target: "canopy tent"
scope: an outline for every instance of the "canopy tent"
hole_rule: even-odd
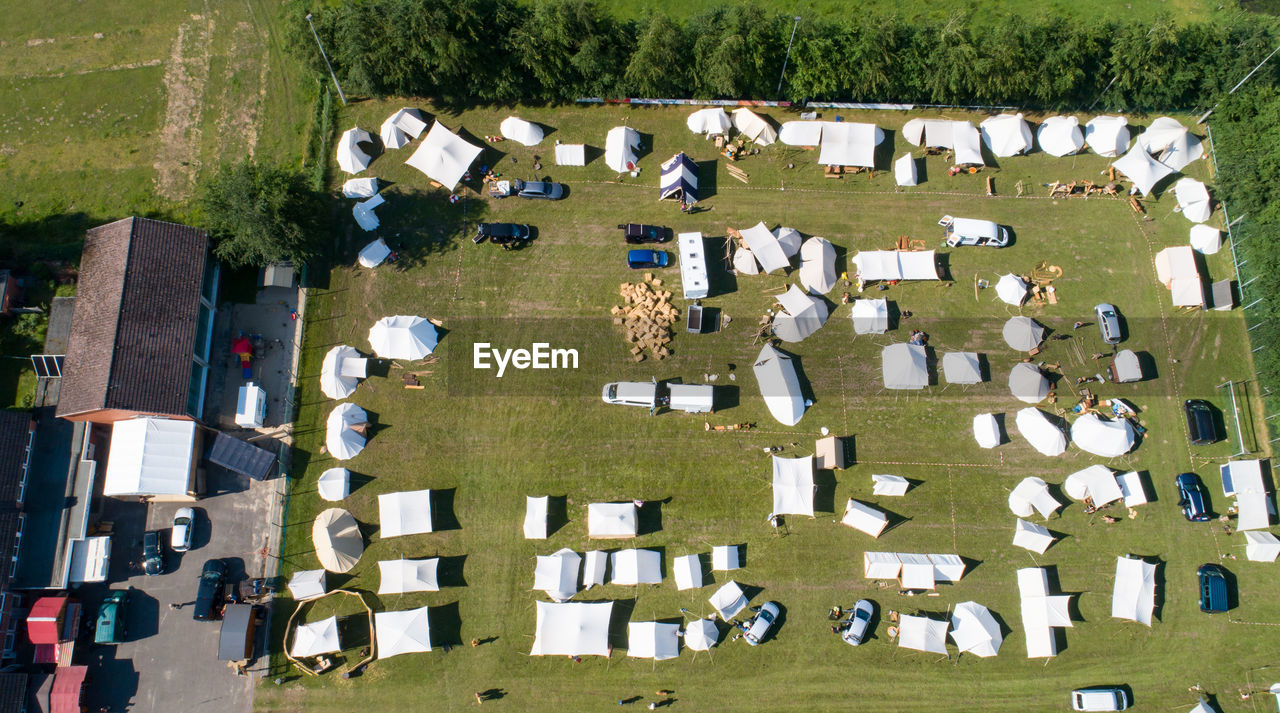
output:
[[[586,603],[582,602],[554,603],[537,601],[535,638],[530,655],[584,656],[589,655],[608,656],[610,652],[609,639],[609,626],[613,605],[612,601]]]
[[[562,166],[584,166],[586,162],[586,148],[585,144],[573,144],[557,143],[555,146],[555,164]]]
[[[1106,157],[1116,157],[1122,155],[1129,149],[1130,137],[1127,120],[1124,116],[1110,116],[1102,115],[1091,119],[1086,125],[1084,138],[1087,145],[1096,154]]]
[[[582,584],[584,589],[589,589],[597,585],[603,585],[605,582],[606,570],[608,562],[608,552],[593,550],[585,553],[583,565]]]
[[[927,366],[927,352],[925,346],[909,343],[900,343],[887,346],[882,349],[882,379],[885,388],[896,390],[919,390],[929,385],[929,374]]]
[[[873,124],[849,122],[828,122],[822,128],[818,164],[829,166],[855,166],[869,168],[875,168],[875,147],[884,140],[884,132]]]
[[[385,203],[385,199],[380,194],[376,194],[366,200],[358,202],[352,206],[352,210],[353,216],[357,223],[363,231],[369,232],[379,227],[380,221],[375,212],[374,209]]]
[[[1044,413],[1033,407],[1028,407],[1017,412],[1015,419],[1015,423],[1020,434],[1038,451],[1043,455],[1052,457],[1062,454],[1066,449],[1067,440],[1066,435],[1060,427],[1052,421]]]
[[[1056,540],[1047,528],[1018,518],[1016,524],[1013,540],[1013,545],[1042,555]]]
[[[733,125],[729,117],[722,107],[709,107],[695,111],[688,116],[686,123],[691,132],[709,135],[725,134]]]
[[[722,586],[709,598],[709,602],[717,612],[723,621],[727,622],[748,606],[748,600],[742,588],[735,582],[731,580]]]
[[[847,502],[841,523],[870,535],[874,538],[878,538],[888,524],[887,515],[882,511],[851,498]]]
[[[1220,466],[1220,475],[1225,497],[1235,497],[1238,514],[1236,528],[1241,531],[1265,529],[1270,526],[1272,516],[1275,515],[1275,506],[1267,489],[1267,482],[1264,477],[1260,460],[1245,460],[1241,461],[1230,461]]]
[[[1017,351],[1031,351],[1039,345],[1043,338],[1044,328],[1029,317],[1021,316],[1015,316],[1008,319],[1002,329],[1002,336],[1009,347]]]
[[[973,419],[973,432],[977,444],[984,449],[989,449],[997,447],[1004,440],[998,420],[993,413],[976,414]]]
[[[815,490],[813,457],[785,458],[774,455],[772,459],[773,475],[773,498],[772,513],[776,515],[788,514],[814,516],[813,504]]]
[[[716,571],[731,571],[741,568],[740,547],[737,545],[718,545],[713,547],[712,554],[712,569]]]
[[[1135,621],[1151,627],[1151,619],[1154,608],[1156,565],[1132,557],[1117,557],[1112,603],[1111,617]]]
[[[1153,159],[1138,143],[1125,154],[1111,164],[1119,172],[1133,182],[1135,188],[1144,195],[1149,195],[1155,186],[1168,176],[1176,171],[1172,168]]]
[[[362,142],[368,143],[372,142],[372,136],[366,131],[355,127],[344,132],[339,139],[336,158],[341,170],[350,174],[356,174],[366,170],[372,158],[357,145]]]
[[[625,549],[611,554],[610,561],[612,572],[611,584],[628,586],[643,584],[659,584],[662,580],[662,553],[656,550],[634,549]]]
[[[1050,627],[1072,627],[1069,610],[1070,595],[1049,596],[1047,571],[1042,568],[1024,568],[1017,571],[1021,605],[1021,615],[1024,631],[1028,658],[1039,658],[1057,656],[1056,642]]]
[[[376,612],[374,618],[377,657],[383,659],[402,654],[426,652],[432,651],[429,617],[429,607],[422,607],[408,610]]]
[[[386,119],[380,127],[380,136],[386,149],[398,149],[403,147],[420,136],[427,127],[427,123],[422,120],[420,111],[413,108],[401,108]]]
[[[657,661],[675,659],[678,655],[680,625],[674,623],[646,622],[629,622],[628,627],[628,657],[653,659]]]
[[[1250,530],[1243,533],[1246,540],[1246,556],[1248,560],[1262,562],[1274,562],[1280,555],[1280,539],[1268,531],[1256,531]]]
[[[392,359],[419,360],[432,353],[438,343],[438,333],[434,325],[422,316],[398,315],[381,318],[370,330],[368,338],[374,352],[381,358]]]
[[[820,297],[810,295],[798,286],[792,283],[787,292],[777,297],[778,302],[782,305],[782,309],[774,316],[773,325],[774,334],[784,341],[792,343],[801,341],[815,332],[824,325],[829,313],[826,302]]]
[[[982,371],[978,354],[971,352],[950,352],[943,355],[941,362],[945,379],[950,384],[969,385],[981,383],[982,379]]]
[[[329,398],[342,399],[351,395],[357,388],[359,379],[365,378],[367,363],[353,347],[341,345],[328,350],[322,364],[321,381],[321,391]]]
[[[1174,192],[1178,205],[1184,217],[1194,223],[1203,223],[1209,219],[1211,212],[1211,205],[1209,193],[1204,183],[1189,177],[1185,177],[1174,183]]]
[[[1091,413],[1086,413],[1078,418],[1071,426],[1071,440],[1085,452],[1104,457],[1117,457],[1133,449],[1135,441],[1135,432],[1127,420],[1122,418],[1108,420]]]
[[[796,367],[791,357],[779,351],[770,344],[766,344],[762,349],[753,367],[753,371],[766,404],[772,416],[783,425],[792,426],[796,425],[805,412],[806,404],[802,394]]]
[[[990,117],[979,123],[982,140],[996,157],[1008,157],[1027,152],[1031,149],[1033,140],[1030,128],[1022,113],[1012,115],[1004,114]]]
[[[1178,121],[1169,117],[1159,117],[1152,122],[1143,133],[1138,136],[1136,144],[1150,154],[1156,154],[1159,162],[1167,166],[1173,171],[1180,171],[1188,164],[1204,155],[1201,141],[1192,134]]]
[[[1010,373],[1008,384],[1011,393],[1019,400],[1025,403],[1034,404],[1039,402],[1046,398],[1050,390],[1050,384],[1038,367],[1031,363],[1021,362],[1014,365]]]
[[[348,511],[338,508],[330,508],[320,513],[314,521],[312,534],[316,555],[325,570],[337,573],[345,573],[355,566],[364,550],[363,539],[355,519]]]
[[[582,557],[569,548],[564,548],[548,556],[537,556],[534,577],[533,590],[546,592],[554,601],[561,602],[569,600],[578,592],[578,583]]]
[[[915,118],[908,121],[903,127],[902,134],[907,141],[916,146],[952,149],[955,153],[955,163],[959,165],[970,164],[983,165],[980,148],[981,138],[979,131],[966,121]]]
[[[886,281],[905,280],[940,280],[934,251],[877,251],[861,251],[855,254],[852,261],[856,268],[858,279],[864,282],[880,280]]]
[[[1000,625],[986,607],[970,600],[956,605],[951,616],[951,637],[961,652],[970,652],[982,658],[996,656],[1003,641]]]
[[[298,625],[294,630],[292,645],[289,652],[292,657],[302,658],[337,652],[341,650],[336,616],[331,616],[320,621]]]
[[[378,191],[378,180],[375,176],[365,178],[355,178],[346,180],[341,189],[345,198],[369,198],[375,195]]]
[[[916,159],[908,152],[895,161],[894,166],[895,183],[899,186],[915,186],[919,184],[918,173],[918,169]]]
[[[881,474],[872,474],[873,490],[873,495],[888,496],[904,496],[910,488],[910,483],[907,479],[897,475]]]
[[[1127,383],[1139,381],[1143,378],[1139,357],[1133,351],[1127,349],[1118,351],[1112,361],[1110,370],[1113,380],[1119,383]]]
[[[955,582],[961,579],[965,571],[964,560],[955,554],[927,554],[876,552],[866,551],[864,555],[864,577],[870,579],[899,579],[905,589],[934,589],[937,582]]]
[[[437,577],[439,558],[384,560],[378,562],[380,574],[379,595],[429,591],[440,591]]]
[[[995,289],[998,297],[1001,301],[1015,307],[1020,307],[1026,297],[1028,287],[1026,282],[1016,275],[1010,274],[1005,274],[997,281]]]
[[[1174,306],[1196,306],[1203,307],[1205,303],[1203,284],[1196,262],[1193,249],[1189,246],[1177,246],[1163,249],[1155,257],[1155,267],[1158,280],[1170,290]]]
[[[1221,249],[1222,243],[1221,231],[1216,228],[1202,224],[1191,226],[1190,233],[1190,245],[1196,252],[1207,255],[1216,254]]]
[[[380,536],[384,538],[433,532],[432,516],[431,489],[380,494],[378,500],[380,527]]]
[[[1020,518],[1030,517],[1033,512],[1037,512],[1046,519],[1062,506],[1051,494],[1045,481],[1037,477],[1031,476],[1023,479],[1013,490],[1008,497],[1008,504],[1011,511]]]
[[[483,149],[468,142],[445,127],[438,119],[432,126],[426,137],[406,162],[443,186],[447,190],[452,191],[465,174]]]
[[[526,496],[526,512],[523,527],[524,539],[546,539],[548,535],[548,514],[549,496],[538,497]]]
[[[1084,147],[1084,137],[1079,125],[1078,119],[1074,116],[1053,116],[1045,119],[1037,133],[1037,141],[1040,147],[1044,152],[1056,157],[1060,157],[1077,153]]]
[[[713,620],[703,618],[686,623],[684,635],[684,645],[689,649],[695,651],[706,651],[718,644],[719,636],[719,630]]]
[[[742,134],[762,147],[770,145],[777,140],[777,132],[768,121],[744,107],[733,110],[732,117],[734,126]]]
[[[692,204],[698,201],[698,168],[696,163],[684,153],[680,152],[661,165],[659,200],[671,198],[678,199],[684,204]]]
[[[637,159],[637,151],[641,142],[639,133],[634,129],[628,127],[620,126],[612,129],[607,133],[605,149],[605,161],[607,166],[616,172],[621,173],[634,170]]]
[[[361,266],[371,269],[375,268],[387,259],[391,254],[391,250],[382,238],[377,238],[364,246],[358,254],[357,261]]]
[[[940,621],[921,616],[903,615],[900,619],[899,624],[898,647],[947,655],[946,640],[949,621]]]
[[[196,421],[149,417],[139,417],[115,422],[112,426],[109,453],[103,485],[103,495],[110,497],[157,497],[167,499],[186,499],[190,490],[195,455]]]
[[[805,120],[794,120],[782,123],[778,136],[778,140],[787,146],[817,146],[821,143],[824,129],[830,122]]]
[[[541,142],[544,137],[544,130],[540,125],[512,116],[508,116],[500,123],[500,131],[502,136],[528,147],[534,146]]]
[[[1142,476],[1137,472],[1130,471],[1119,475],[1117,479],[1123,494],[1126,507],[1132,507],[1149,502]]]
[[[322,499],[332,502],[341,501],[350,494],[350,472],[344,467],[335,467],[323,471],[317,481],[317,492]]]
[[[347,460],[359,454],[365,448],[366,438],[355,428],[362,428],[367,422],[367,415],[363,409],[349,402],[337,404],[327,419],[326,440],[326,449],[336,460]]]
[[[592,503],[588,505],[588,536],[594,538],[631,538],[636,536],[638,531],[638,508],[633,502],[623,503]]]
[[[765,273],[790,267],[790,262],[788,258],[774,233],[767,228],[763,222],[759,222],[756,226],[740,231],[740,235],[754,257],[759,263]]]
[[[888,328],[888,314],[887,299],[858,299],[853,303],[851,315],[854,326],[855,334],[884,334]]]
[[[694,588],[701,588],[704,584],[702,567],[700,557],[694,554],[675,557],[673,561],[672,568],[677,590],[681,591]]]
[[[793,228],[780,226],[771,231],[777,240],[779,246],[788,260],[796,256],[799,252],[802,246],[803,238],[799,232]]]
[[[815,295],[827,294],[835,285],[838,279],[835,268],[836,253],[833,244],[821,237],[812,237],[802,243],[800,250],[801,264],[799,271],[799,280],[808,292]]]
[[[954,165],[973,165],[980,166],[985,165],[982,157],[980,145],[981,139],[979,131],[966,121],[955,121],[953,125],[954,136],[953,141]]]
[[[302,570],[294,572],[287,585],[291,597],[296,601],[304,601],[322,596],[327,592],[325,579],[326,569]]]

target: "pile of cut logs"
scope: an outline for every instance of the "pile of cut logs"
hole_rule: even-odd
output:
[[[668,346],[671,340],[672,326],[679,318],[679,310],[669,302],[672,294],[669,290],[662,290],[663,281],[653,277],[652,273],[645,273],[644,281],[636,283],[622,283],[619,287],[619,293],[625,303],[621,306],[614,306],[611,310],[614,325],[623,326],[626,341],[631,344],[630,353],[636,362],[644,360],[646,350],[659,360],[671,355]]]

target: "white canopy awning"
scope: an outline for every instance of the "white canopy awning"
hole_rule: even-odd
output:
[[[374,352],[381,358],[392,359],[419,360],[432,353],[438,342],[438,333],[434,325],[422,316],[399,315],[381,318],[370,329],[368,338]]]
[[[1185,177],[1174,183],[1174,193],[1183,216],[1194,223],[1203,223],[1209,219],[1211,212],[1211,205],[1209,193],[1204,183],[1189,177]]]
[[[706,651],[715,646],[719,639],[719,630],[714,621],[704,618],[688,622],[685,629],[684,643],[687,648],[694,651]]]
[[[777,140],[777,131],[764,119],[747,108],[743,107],[735,110],[732,116],[735,128],[745,136],[761,146],[768,146]]]
[[[1054,116],[1046,118],[1037,133],[1037,141],[1040,147],[1045,153],[1057,157],[1078,153],[1084,147],[1084,139],[1078,120],[1075,116]]]
[[[316,570],[302,570],[294,572],[287,585],[290,595],[295,601],[303,601],[324,595],[326,591],[325,570],[321,568]]]
[[[1149,195],[1155,186],[1168,176],[1176,171],[1172,168],[1155,160],[1139,144],[1135,144],[1125,155],[1113,162],[1112,166],[1130,180],[1142,195]]]
[[[873,494],[883,496],[904,496],[910,488],[910,482],[905,478],[900,476],[888,474],[872,474],[873,490]]]
[[[794,362],[791,357],[779,351],[770,344],[766,344],[762,349],[753,367],[753,371],[766,404],[772,416],[783,425],[794,426],[802,417],[806,408]]]
[[[630,502],[623,503],[592,503],[588,505],[588,536],[594,538],[631,538],[637,536],[638,526],[638,510],[635,504]]]
[[[790,262],[788,258],[774,233],[767,228],[762,221],[754,226],[740,231],[741,236],[755,258],[759,263],[765,273],[790,267]]]
[[[956,121],[952,123],[954,160],[955,165],[985,165],[981,153],[980,145],[981,141],[980,132],[967,121]]]
[[[773,479],[773,498],[772,513],[779,515],[788,514],[814,516],[813,503],[815,490],[813,456],[798,458],[785,458],[774,455],[772,459]]]
[[[326,435],[326,449],[336,460],[347,460],[356,456],[365,448],[366,438],[352,428],[367,423],[367,416],[364,410],[349,401],[337,405],[330,414],[327,420]]]
[[[944,354],[941,361],[945,380],[950,384],[967,385],[977,384],[982,381],[981,364],[977,353],[969,352],[950,352]]]
[[[741,568],[740,549],[739,545],[718,545],[713,547],[712,556],[712,569],[716,571],[731,571]]]
[[[875,168],[875,147],[884,140],[884,132],[873,124],[849,122],[829,122],[822,129],[818,161],[819,165],[852,166]]]
[[[824,295],[835,286],[837,279],[835,268],[836,253],[833,245],[823,237],[812,237],[802,243],[800,250],[801,264],[799,271],[799,280],[808,292],[815,295]]]
[[[380,136],[385,148],[391,150],[401,148],[420,136],[428,124],[422,120],[420,112],[413,108],[401,108],[386,119],[380,127]]]
[[[1044,328],[1029,317],[1021,316],[1015,316],[1008,319],[1002,329],[1002,336],[1009,347],[1017,351],[1030,351],[1038,346],[1043,338]]]
[[[1126,419],[1119,418],[1108,420],[1091,413],[1086,413],[1078,418],[1071,426],[1071,440],[1084,451],[1103,457],[1117,457],[1132,450],[1135,442],[1135,431]]]
[[[918,172],[916,160],[909,152],[895,161],[894,166],[895,181],[898,186],[914,186],[918,185]]]
[[[995,415],[990,413],[976,414],[973,419],[973,431],[975,439],[978,445],[985,449],[995,448],[1001,443],[1003,439],[999,423]]]
[[[635,129],[620,126],[612,129],[607,133],[605,149],[605,161],[607,166],[616,172],[621,173],[634,170],[637,159],[637,150],[640,145],[640,135]]]
[[[1067,440],[1066,435],[1059,426],[1050,420],[1044,413],[1033,407],[1028,407],[1019,411],[1015,418],[1015,423],[1019,432],[1033,447],[1043,455],[1052,457],[1062,454],[1066,449]]]
[[[986,607],[970,600],[956,605],[952,614],[950,635],[961,652],[968,652],[984,658],[997,655],[1003,640],[1000,626]]]
[[[731,580],[719,588],[708,601],[716,610],[723,621],[729,621],[740,612],[747,607],[748,601],[742,588],[735,582]]]
[[[653,659],[658,661],[673,659],[678,656],[679,636],[680,625],[673,623],[646,622],[629,622],[628,627],[628,657]]]
[[[1012,512],[1020,518],[1031,516],[1033,512],[1037,512],[1046,519],[1056,511],[1062,504],[1055,499],[1049,491],[1047,484],[1038,477],[1030,476],[1022,480],[1009,495],[1008,504]]]
[[[547,593],[553,600],[562,602],[571,599],[578,591],[578,583],[582,557],[570,549],[564,548],[548,556],[537,556],[533,589]]]
[[[546,539],[548,534],[548,512],[549,496],[538,497],[526,496],[526,513],[523,525],[524,539]]]
[[[1268,531],[1255,531],[1251,530],[1243,532],[1246,542],[1246,556],[1248,560],[1262,562],[1274,562],[1280,555],[1280,539]]]
[[[792,343],[801,341],[815,332],[824,325],[828,315],[827,303],[820,297],[812,296],[793,283],[786,292],[777,298],[783,310],[776,314],[773,321],[774,334],[786,342]]]
[[[898,390],[919,390],[929,385],[929,375],[927,365],[927,352],[925,346],[909,343],[900,343],[887,346],[882,350],[882,379],[884,388]]]
[[[360,251],[357,258],[357,262],[362,266],[371,269],[376,268],[390,256],[391,250],[383,238],[377,238],[364,246]]]
[[[482,147],[471,144],[449,130],[438,119],[432,126],[426,137],[406,163],[422,172],[451,192],[482,151]]]
[[[853,304],[851,313],[855,334],[884,334],[888,328],[888,314],[887,299],[857,299]]]
[[[583,602],[553,603],[538,601],[536,605],[537,613],[534,641],[530,655],[584,656],[588,655],[609,656],[608,632],[613,605],[612,601],[587,603]]]
[[[1038,403],[1046,398],[1050,389],[1050,384],[1038,367],[1033,364],[1025,362],[1021,362],[1014,365],[1010,373],[1008,384],[1011,393],[1020,401],[1030,404]]]
[[[703,586],[703,572],[700,557],[695,554],[677,556],[673,561],[672,568],[677,590],[681,591]]]
[[[433,532],[431,498],[431,489],[415,490],[382,494],[378,496],[380,528],[379,535],[384,538]]]
[[[1009,157],[1029,151],[1032,146],[1032,133],[1022,113],[1011,115],[1007,114],[990,117],[979,123],[982,140],[996,157]]]
[[[360,379],[366,376],[367,363],[354,348],[346,345],[340,345],[327,352],[322,363],[321,381],[321,390],[328,398],[343,399],[354,393]]]
[[[112,425],[109,455],[103,486],[103,495],[111,497],[134,497],[187,498],[192,479],[196,426],[196,421],[149,417],[140,417],[116,422]]]
[[[357,145],[362,142],[368,143],[372,141],[372,136],[365,130],[355,127],[344,132],[338,141],[336,159],[342,171],[351,174],[356,174],[366,170],[372,158]]]
[[[695,111],[689,115],[686,121],[688,128],[695,133],[710,135],[725,134],[732,126],[732,122],[722,107],[709,107]]]
[[[1042,555],[1054,542],[1054,538],[1048,529],[1044,527],[1019,518],[1016,522],[1013,545]]]
[[[998,298],[1005,303],[1016,307],[1021,306],[1026,297],[1028,284],[1014,274],[1004,274],[997,282],[995,287]]]
[[[1154,605],[1156,565],[1132,557],[1117,557],[1111,614],[1112,618],[1131,620],[1150,626]]]
[[[865,282],[880,280],[888,281],[899,280],[940,280],[934,250],[925,251],[861,251],[855,254],[852,261],[856,267],[858,278]]]
[[[1197,252],[1207,255],[1216,254],[1221,249],[1222,243],[1221,231],[1211,226],[1200,224],[1190,227],[1190,246]]]
[[[350,472],[346,468],[336,467],[325,470],[319,477],[317,481],[317,491],[322,499],[333,502],[340,501],[350,494]]]
[[[851,498],[847,502],[841,523],[870,535],[874,538],[878,538],[888,524],[887,515],[882,511]]]
[[[377,655],[379,659],[385,659],[393,656],[410,653],[428,652],[432,650],[429,619],[429,608],[425,606],[416,609],[376,612],[374,616]]]
[[[439,591],[437,575],[439,559],[437,558],[415,560],[411,559],[387,560],[379,561],[380,583],[378,590],[378,595],[430,591]]]
[[[537,124],[513,116],[509,116],[500,123],[500,131],[503,136],[525,146],[531,147],[540,143],[544,136],[544,130]]]
[[[296,658],[303,658],[341,651],[341,646],[339,640],[336,616],[331,616],[320,621],[298,625],[294,630],[293,644],[290,648],[290,655]]]
[[[940,621],[918,616],[904,615],[900,617],[898,647],[947,655],[946,640],[949,621]]]
[[[555,145],[555,161],[557,165],[564,166],[585,166],[585,144],[571,144],[559,143]]]
[[[1106,157],[1115,157],[1125,153],[1129,149],[1130,135],[1126,118],[1122,116],[1104,116],[1096,116],[1087,123],[1085,131],[1085,140],[1090,149],[1096,154]]]
[[[367,232],[371,231],[379,227],[380,221],[376,214],[373,210],[386,202],[381,194],[376,194],[366,200],[355,203],[352,207],[352,215],[361,229]]]

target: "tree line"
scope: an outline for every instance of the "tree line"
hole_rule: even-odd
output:
[[[1093,105],[1112,111],[1187,109],[1220,96],[1272,50],[1280,36],[1273,17],[1222,11],[1210,21],[1179,24],[1167,16],[1150,21],[1109,22],[1045,16],[976,20],[964,12],[936,21],[854,12],[843,18],[802,19],[798,24],[780,96],[777,89],[793,26],[793,16],[746,4],[716,7],[683,20],[656,12],[640,19],[620,18],[591,0],[543,0],[531,4],[510,0],[363,0],[332,3],[314,11],[312,20],[342,85],[349,92],[373,96],[419,96],[457,103],[561,102],[583,97],[671,97],[1013,105],[1049,109],[1083,109]],[[291,0],[289,43],[293,52],[317,72],[327,72],[305,19],[307,0]]]

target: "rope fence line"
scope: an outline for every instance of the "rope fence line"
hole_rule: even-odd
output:
[[[793,188],[785,186],[778,187],[717,185],[716,193],[740,191],[793,192],[832,195],[890,195],[906,197],[913,196],[950,196],[970,198],[976,197],[998,200],[1035,200],[1070,201],[1071,199],[1037,195],[999,195],[989,196],[981,192],[943,191],[900,191],[878,190],[839,190],[812,188]],[[652,184],[618,181],[582,180],[565,180],[560,182],[572,185],[610,185],[649,190],[654,189]],[[1097,201],[1124,202],[1122,197],[1095,196],[1091,198],[1081,197],[1079,202]]]

